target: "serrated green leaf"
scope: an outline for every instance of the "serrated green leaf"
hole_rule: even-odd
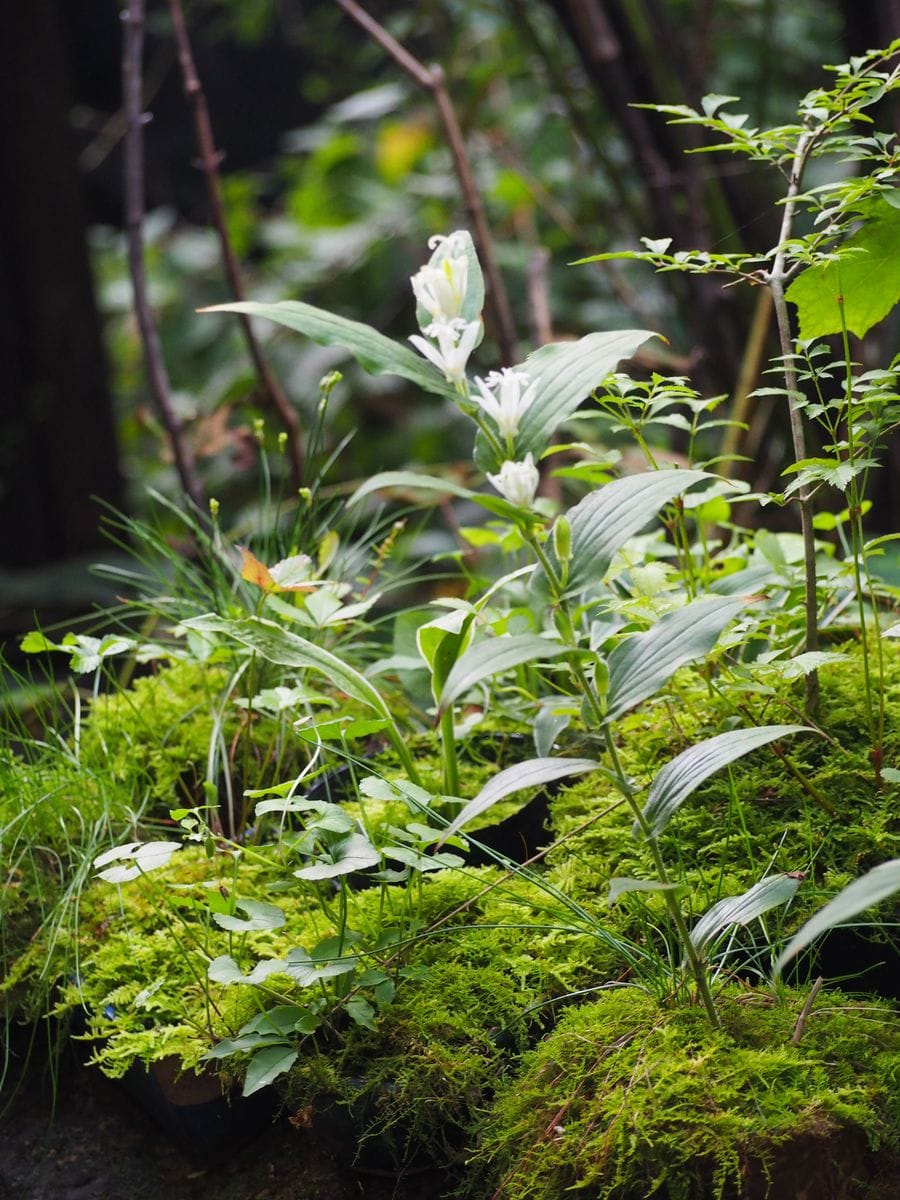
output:
[[[873,207],[873,216],[840,247],[838,260],[811,265],[797,277],[786,291],[786,298],[797,306],[801,338],[811,339],[838,334],[842,331],[841,309],[838,297],[843,296],[844,323],[850,332],[860,337],[886,316],[900,299],[900,210],[890,203],[878,202]]]
[[[604,769],[601,764],[591,759],[561,758],[546,757],[533,759],[517,764],[499,772],[483,787],[476,797],[465,806],[444,832],[438,845],[442,845],[473,819],[481,815],[501,800],[518,791],[539,786],[566,777]]]
[[[572,560],[566,594],[575,594],[590,584],[600,582],[608,570],[614,556],[628,540],[646,526],[662,507],[694,484],[712,477],[706,472],[691,470],[668,470],[642,473],[618,479],[591,493],[566,513],[570,525]]]
[[[261,317],[303,334],[321,345],[339,345],[348,350],[369,374],[393,374],[404,378],[429,392],[442,396],[455,396],[454,389],[439,372],[411,349],[386,337],[368,325],[345,318],[299,301],[268,303],[245,301],[211,307],[200,311],[240,313],[252,317]]]
[[[646,633],[634,635],[614,648],[608,657],[609,681],[607,719],[613,720],[655,694],[680,667],[705,656],[711,651],[726,625],[747,606],[745,598],[713,597],[695,601],[681,609],[666,614]]]
[[[800,725],[774,725],[727,731],[690,747],[670,762],[658,773],[651,786],[642,816],[650,827],[651,836],[656,836],[664,829],[674,814],[683,803],[704,781],[724,767],[756,749],[773,741],[802,732],[816,732],[810,728]],[[635,821],[632,831],[636,837],[641,831],[641,825]]]
[[[713,905],[700,919],[691,931],[690,940],[699,955],[724,931],[736,925],[743,926],[775,907],[785,903],[792,898],[799,886],[799,880],[789,875],[776,875],[762,881],[740,895],[726,898]]]
[[[790,941],[780,955],[775,964],[775,974],[779,975],[785,965],[802,950],[823,933],[836,926],[846,923],[900,891],[900,858],[896,858],[875,867],[840,891],[833,899],[810,918]]]

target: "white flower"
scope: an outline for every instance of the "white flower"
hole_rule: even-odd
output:
[[[531,508],[540,479],[538,471],[530,451],[522,462],[504,461],[498,476],[488,474],[489,481],[501,495],[513,505],[523,508]]]
[[[459,384],[465,377],[466,365],[482,329],[480,321],[467,323],[462,317],[447,321],[436,321],[427,327],[424,332],[430,338],[437,341],[437,347],[419,335],[412,335],[409,339],[417,349],[439,369],[450,383]]]
[[[472,397],[494,420],[501,435],[512,439],[517,431],[521,417],[534,400],[537,386],[526,373],[505,369],[489,374],[486,381],[476,376],[475,381],[480,393]]]
[[[449,321],[460,317],[466,294],[468,275],[468,258],[449,255],[432,264],[424,265],[410,280],[417,301],[428,313],[433,321]]]

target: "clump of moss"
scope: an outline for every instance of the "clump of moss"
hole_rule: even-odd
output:
[[[647,996],[626,988],[568,1012],[551,1034],[523,1060],[521,1072],[506,1080],[484,1125],[469,1195],[491,1194],[504,1200],[556,1200],[563,1194],[583,1195],[594,1200],[691,1200],[798,1195],[803,1190],[795,1173],[800,1148],[817,1152],[817,1176],[804,1194],[850,1198],[876,1195],[865,1187],[879,1171],[887,1181],[900,1141],[900,1107],[896,1085],[900,1035],[895,1016],[886,1006],[832,998],[812,1013],[798,1046],[790,1044],[804,995],[788,992],[776,1003],[770,995],[732,991],[718,998],[724,1030],[713,1032],[702,1012],[691,1007],[666,1012]],[[838,1165],[838,1143],[857,1146],[850,1165]],[[880,1169],[869,1157],[880,1150]]]
[[[858,651],[853,650],[849,661],[821,670],[821,704],[816,718],[828,736],[802,735],[784,742],[784,749],[810,790],[768,748],[755,752],[708,780],[684,803],[658,840],[673,877],[689,885],[684,907],[690,919],[724,896],[742,892],[768,873],[799,872],[805,877],[790,912],[793,926],[863,871],[898,854],[898,828],[894,807],[878,789],[869,756],[863,700],[858,685]],[[552,804],[552,824],[560,844],[549,854],[550,880],[597,915],[635,938],[664,912],[660,898],[626,897],[619,912],[607,910],[603,901],[613,876],[655,878],[652,860],[641,840],[632,836],[632,813],[602,776],[594,773],[561,791]],[[682,675],[676,722],[667,704],[652,705],[619,723],[620,754],[625,771],[646,787],[668,761],[687,746],[719,732],[731,714],[731,701]],[[757,716],[760,723],[799,723],[788,694],[769,697]],[[886,654],[886,698],[889,705],[900,697],[900,654],[890,647]],[[889,755],[897,753],[897,735],[892,731],[885,744]],[[818,793],[834,811],[816,802]]]

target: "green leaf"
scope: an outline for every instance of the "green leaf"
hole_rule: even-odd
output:
[[[431,675],[432,689],[435,701],[439,701],[441,691],[453,666],[470,641],[474,614],[463,609],[456,609],[420,626],[416,635],[416,641],[419,652],[427,664]]]
[[[207,969],[207,975],[210,980],[224,985],[237,984],[253,986],[263,982],[271,975],[285,973],[287,964],[285,960],[269,959],[259,961],[248,975],[244,975],[232,956],[222,955],[211,961]]]
[[[281,928],[285,923],[285,913],[278,907],[264,902],[247,899],[236,903],[235,908],[248,914],[246,919],[227,914],[214,914],[213,919],[219,927],[227,930],[245,932]]]
[[[623,359],[631,357],[644,342],[657,335],[644,329],[591,333],[576,342],[550,343],[534,351],[518,369],[526,373],[537,385],[535,398],[522,417],[516,437],[516,455],[521,460],[529,450],[537,459],[546,447],[554,431],[605,379]],[[493,461],[486,463],[479,456],[479,465],[491,470],[500,465]]]
[[[42,633],[38,631],[30,631],[24,636],[19,645],[19,649],[26,653],[36,653],[56,650],[61,648],[57,644],[52,642]]]
[[[591,493],[566,513],[571,531],[572,560],[566,594],[575,594],[590,584],[600,582],[608,570],[613,558],[629,538],[638,533],[658,512],[663,506],[692,485],[712,477],[708,473],[692,470],[664,470],[637,474],[618,479]]]
[[[362,484],[350,497],[347,502],[348,506],[352,506],[367,496],[377,491],[394,488],[404,491],[426,491],[435,492],[441,495],[452,495],[465,499],[474,499],[474,494],[471,490],[439,476],[432,476],[410,471],[389,471],[374,475]]]
[[[308,987],[330,978],[334,978],[353,972],[359,964],[356,956],[335,958],[329,961],[318,960],[308,954],[301,948],[291,949],[286,961],[281,964],[282,972],[290,977],[301,987]]]
[[[405,378],[427,391],[442,396],[455,396],[455,390],[437,370],[411,349],[386,337],[367,325],[331,313],[299,301],[264,303],[245,301],[210,307],[201,311],[240,313],[252,317],[262,317],[303,334],[322,345],[338,345],[346,348],[369,374],[392,374]]]
[[[802,732],[816,732],[810,728],[800,725],[774,725],[761,727],[731,730],[701,742],[687,749],[670,762],[659,772],[651,786],[642,816],[649,825],[652,837],[658,835],[681,805],[704,781],[730,763],[760,747],[778,739]],[[632,831],[637,837],[642,827],[636,821]]]
[[[298,1057],[298,1051],[289,1046],[282,1045],[268,1047],[257,1052],[250,1061],[245,1078],[242,1096],[247,1097],[267,1086],[276,1078],[290,1069]]]
[[[180,843],[162,840],[142,843],[130,843],[105,851],[94,859],[93,864],[95,868],[106,867],[98,872],[98,877],[107,882],[118,884],[129,881],[152,871],[166,866],[175,852],[181,848]],[[113,866],[106,865],[114,862]]]
[[[613,905],[621,895],[634,892],[655,893],[678,890],[682,885],[675,883],[669,883],[665,884],[657,881],[644,880],[631,877],[613,877],[610,881],[610,885],[608,897],[608,905]]]
[[[240,620],[229,620],[212,613],[183,622],[185,626],[201,631],[223,633],[256,652],[269,661],[283,666],[308,668],[320,671],[344,692],[374,709],[393,724],[391,712],[380,694],[367,679],[335,655],[271,621],[256,616]]]
[[[648,632],[632,636],[614,648],[608,658],[609,682],[607,720],[613,720],[656,693],[680,667],[705,656],[710,652],[727,624],[745,608],[748,602],[745,598],[713,597],[695,601],[683,608],[665,615]]]
[[[502,770],[485,785],[474,799],[466,805],[443,833],[439,846],[459,831],[462,827],[506,797],[518,791],[539,786],[565,777],[604,769],[601,764],[591,759],[561,758],[548,757],[531,759]]]
[[[779,974],[787,963],[821,934],[836,926],[847,922],[900,891],[900,858],[896,858],[873,868],[864,875],[850,883],[803,925],[781,953],[775,964],[775,975]]]
[[[802,272],[786,291],[786,298],[797,306],[801,337],[807,340],[842,333],[841,309],[838,298],[843,295],[844,321],[848,330],[860,338],[887,315],[900,299],[900,211],[892,204],[879,202],[873,206],[873,217],[839,247],[837,260],[815,264]]]
[[[744,926],[771,909],[790,900],[799,886],[799,880],[789,875],[776,875],[762,881],[740,895],[726,898],[713,905],[698,921],[691,932],[690,939],[698,953],[702,953],[722,932],[735,925]]]
[[[568,651],[561,643],[552,641],[530,634],[522,634],[480,640],[474,644],[457,660],[449,674],[441,695],[439,714],[446,710],[453,701],[483,680],[525,663],[560,656]]]
[[[335,842],[329,849],[330,861],[322,861],[292,872],[299,879],[317,880],[336,877],[365,869],[381,862],[380,854],[363,834],[355,832]]]
[[[344,1009],[355,1023],[374,1032],[378,1030],[375,1021],[375,1009],[364,997],[355,997],[345,1002]]]

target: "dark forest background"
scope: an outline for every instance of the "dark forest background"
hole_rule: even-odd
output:
[[[690,376],[705,394],[739,395],[760,381],[747,347],[767,318],[753,293],[703,277],[655,277],[641,265],[566,266],[584,255],[636,244],[639,236],[674,237],[676,248],[758,248],[774,241],[776,181],[731,158],[684,155],[697,138],[634,103],[697,103],[709,91],[741,96],[755,124],[789,119],[797,98],[822,80],[821,66],[900,37],[900,0],[431,0],[400,4],[381,1],[365,7],[423,62],[443,66],[492,229],[522,353],[543,340],[632,325],[664,331],[670,347],[642,366]],[[102,595],[84,567],[104,549],[100,502],[139,516],[148,510],[147,488],[178,498],[169,444],[148,396],[130,294],[123,241],[121,19],[115,0],[30,0],[5,9],[0,55],[0,634],[82,609]],[[248,293],[267,299],[304,298],[405,337],[412,326],[407,279],[422,260],[428,235],[467,223],[434,102],[331,0],[194,0],[184,10],[222,161],[225,211]],[[166,2],[150,0],[145,55],[147,263],[173,391],[207,494],[219,496],[237,521],[254,501],[258,443],[250,431],[263,410],[241,338],[227,318],[197,317],[195,308],[227,298]],[[399,381],[362,377],[338,353],[260,328],[266,354],[304,428],[313,421],[319,377],[334,366],[345,372],[328,419],[331,440],[361,429],[340,467],[349,477],[415,460],[453,459],[453,434],[439,405],[408,393]],[[758,406],[749,413],[745,451],[755,487],[774,487],[785,442],[777,412]],[[874,526],[896,530],[900,516],[900,446],[878,482]],[[896,344],[896,322],[887,321],[858,350],[864,362],[884,362]],[[880,113],[882,124],[897,126],[897,110]]]

